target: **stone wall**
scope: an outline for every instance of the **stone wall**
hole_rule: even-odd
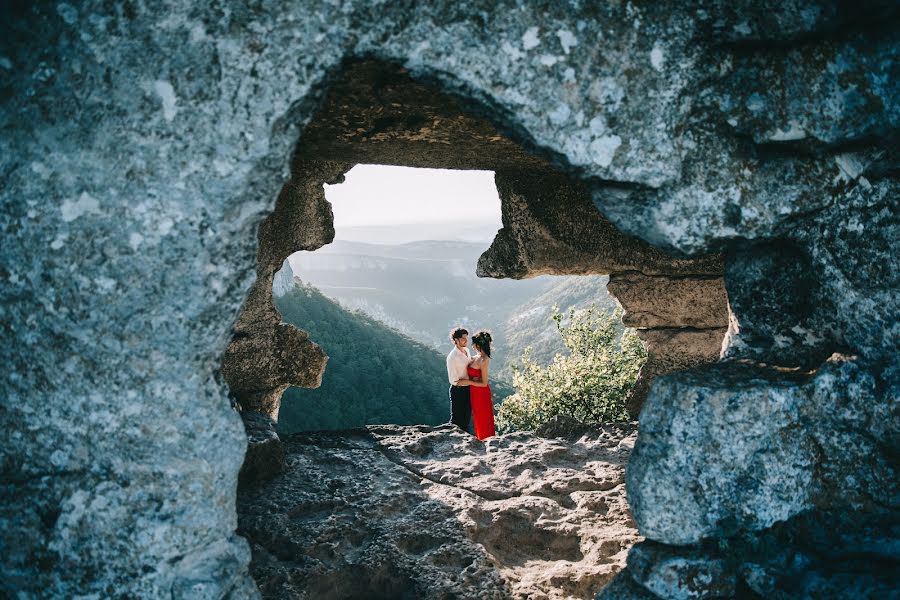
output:
[[[291,152],[349,59],[364,57],[402,66],[412,78],[460,99],[460,107],[584,188],[603,219],[621,232],[681,259],[721,253],[722,272],[686,271],[703,286],[723,274],[730,310],[722,363],[662,377],[651,386],[627,480],[637,526],[652,542],[636,547],[628,570],[606,594],[667,597],[726,592],[770,597],[882,595],[897,585],[890,577],[897,528],[898,310],[897,225],[898,14],[892,3],[839,1],[639,3],[381,5],[271,2],[14,4],[4,6],[0,40],[0,179],[2,375],[0,382],[2,493],[2,590],[36,596],[255,597],[246,542],[235,535],[235,488],[246,440],[219,373],[235,325],[250,345],[278,329],[264,302],[270,276],[288,248],[257,246],[257,227],[276,207],[279,190],[292,185]],[[503,265],[548,268],[559,244],[530,244],[516,233],[510,198],[504,201]],[[678,311],[640,293],[627,312],[649,324]],[[678,286],[671,273],[640,268],[626,281],[636,290],[650,276],[661,286]],[[677,328],[712,336],[723,324],[717,320]],[[376,141],[397,124],[386,117],[376,130],[354,132]],[[240,313],[254,280],[261,303]],[[715,581],[715,588],[692,589],[698,581]]]

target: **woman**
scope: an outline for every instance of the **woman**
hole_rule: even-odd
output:
[[[476,437],[480,440],[496,435],[492,397],[488,381],[488,374],[491,352],[490,346],[492,339],[490,332],[482,330],[475,333],[472,338],[472,344],[477,353],[467,369],[470,379],[460,381],[461,384],[470,386],[470,399]]]

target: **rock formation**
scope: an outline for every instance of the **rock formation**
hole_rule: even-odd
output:
[[[624,492],[624,471],[636,432],[632,424],[585,429],[568,439],[544,439],[528,433],[509,434],[483,443],[451,426],[431,427],[376,426],[339,433],[295,434],[284,439],[287,467],[282,475],[264,484],[242,488],[238,498],[239,532],[249,540],[254,554],[250,569],[265,598],[520,598],[543,599],[590,598],[623,567],[628,549],[639,538],[631,520]]]
[[[608,272],[624,307],[651,347],[650,375],[695,366],[650,380],[627,482],[637,527],[645,537],[604,597],[767,597],[883,597],[897,589],[897,451],[900,325],[898,252],[898,8],[881,1],[515,3],[217,2],[164,2],[7,3],[0,19],[0,182],[0,285],[2,464],[0,587],[4,595],[251,598],[260,593],[248,573],[249,545],[236,533],[236,485],[248,438],[232,405],[275,417],[283,385],[316,385],[328,354],[300,331],[283,327],[271,305],[272,277],[289,252],[325,245],[333,232],[320,186],[360,162],[494,169],[502,196],[504,226],[478,268],[483,275],[514,277],[550,272]]]
[[[546,274],[611,274],[611,291],[623,305],[632,325],[648,340],[649,359],[630,402],[630,411],[635,418],[654,376],[718,359],[728,323],[721,256],[713,255],[693,259],[674,257],[616,229],[593,205],[589,188],[513,140],[459,99],[416,80],[398,65],[370,60],[350,61],[330,83],[321,106],[307,125],[295,149],[291,179],[280,194],[274,211],[260,226],[257,262],[258,277],[234,330],[235,336],[224,357],[223,372],[232,394],[245,410],[260,411],[277,420],[280,396],[288,385],[316,387],[326,358],[301,332],[285,331],[271,305],[271,280],[284,260],[297,250],[313,250],[334,239],[332,217],[321,184],[341,181],[343,173],[359,162],[456,169],[493,169],[502,205],[503,227],[478,263],[479,276],[520,278]],[[632,306],[648,293],[657,298],[655,319],[633,318]]]

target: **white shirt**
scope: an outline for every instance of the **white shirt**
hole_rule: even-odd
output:
[[[465,352],[460,351],[455,345],[453,349],[448,355],[446,360],[449,382],[452,386],[460,379],[468,379],[467,367],[471,359],[468,347],[465,348]]]

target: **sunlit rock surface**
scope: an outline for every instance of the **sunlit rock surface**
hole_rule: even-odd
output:
[[[250,570],[266,598],[526,598],[535,599],[590,598],[623,567],[627,550],[639,537],[629,513],[624,488],[624,470],[636,435],[633,424],[569,431],[570,439],[548,439],[528,433],[509,434],[480,442],[450,426],[430,427],[375,426],[346,432],[291,435],[284,439],[288,469],[270,482],[244,488],[238,497],[239,531],[249,539],[254,553]]]

